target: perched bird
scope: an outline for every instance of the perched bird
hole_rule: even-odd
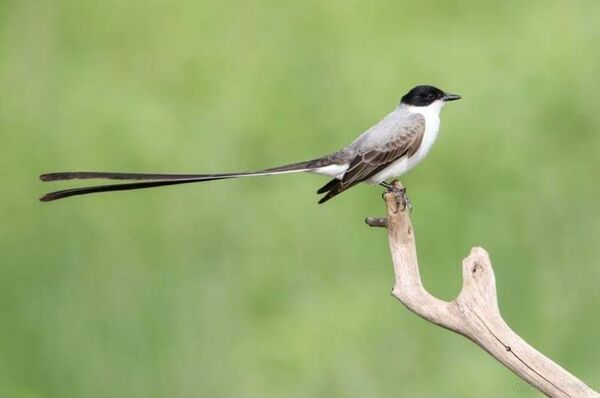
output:
[[[403,175],[423,160],[430,150],[437,138],[440,126],[440,111],[446,102],[461,99],[459,95],[447,93],[433,86],[423,85],[413,88],[401,98],[400,104],[390,113],[346,147],[338,151],[316,159],[257,171],[211,174],[151,174],[104,172],[59,172],[40,175],[41,181],[54,181],[76,179],[138,180],[134,182],[94,186],[62,190],[46,194],[40,200],[45,202],[78,195],[101,192],[137,189],[243,177],[249,177],[301,172],[308,172],[331,177],[330,181],[318,190],[317,194],[325,194],[318,202],[323,203],[359,183],[364,182],[381,185],[392,191],[394,187],[385,180]]]

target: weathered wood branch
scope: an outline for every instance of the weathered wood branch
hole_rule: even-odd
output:
[[[388,215],[387,219],[381,218],[369,218],[365,221],[372,226],[387,227],[389,243],[392,257],[395,276],[395,282],[392,294],[411,311],[433,323],[465,336],[474,342],[528,383],[550,397],[589,397],[600,398],[600,394],[528,344],[507,325],[500,313],[497,300],[495,278],[490,258],[485,250],[476,246],[462,262],[463,286],[457,298],[450,302],[438,299],[425,290],[422,283],[418,265],[414,234],[408,211],[400,204],[393,193],[386,193],[385,198]]]

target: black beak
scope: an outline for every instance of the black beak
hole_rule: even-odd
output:
[[[453,101],[458,100],[462,98],[460,95],[448,93],[445,93],[442,99],[443,99],[444,102]]]

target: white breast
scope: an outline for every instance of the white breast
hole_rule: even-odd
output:
[[[437,101],[426,107],[421,107],[407,106],[410,113],[419,113],[425,117],[425,129],[423,139],[417,152],[410,157],[404,157],[397,160],[385,169],[370,178],[368,182],[378,184],[388,179],[398,177],[406,173],[422,161],[430,151],[437,138],[440,125],[440,120],[439,116],[441,109],[444,105],[443,101]]]

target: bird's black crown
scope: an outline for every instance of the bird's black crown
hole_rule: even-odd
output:
[[[447,93],[433,86],[425,85],[421,85],[413,88],[406,94],[401,98],[401,103],[414,106],[427,106],[437,100],[445,99]]]

